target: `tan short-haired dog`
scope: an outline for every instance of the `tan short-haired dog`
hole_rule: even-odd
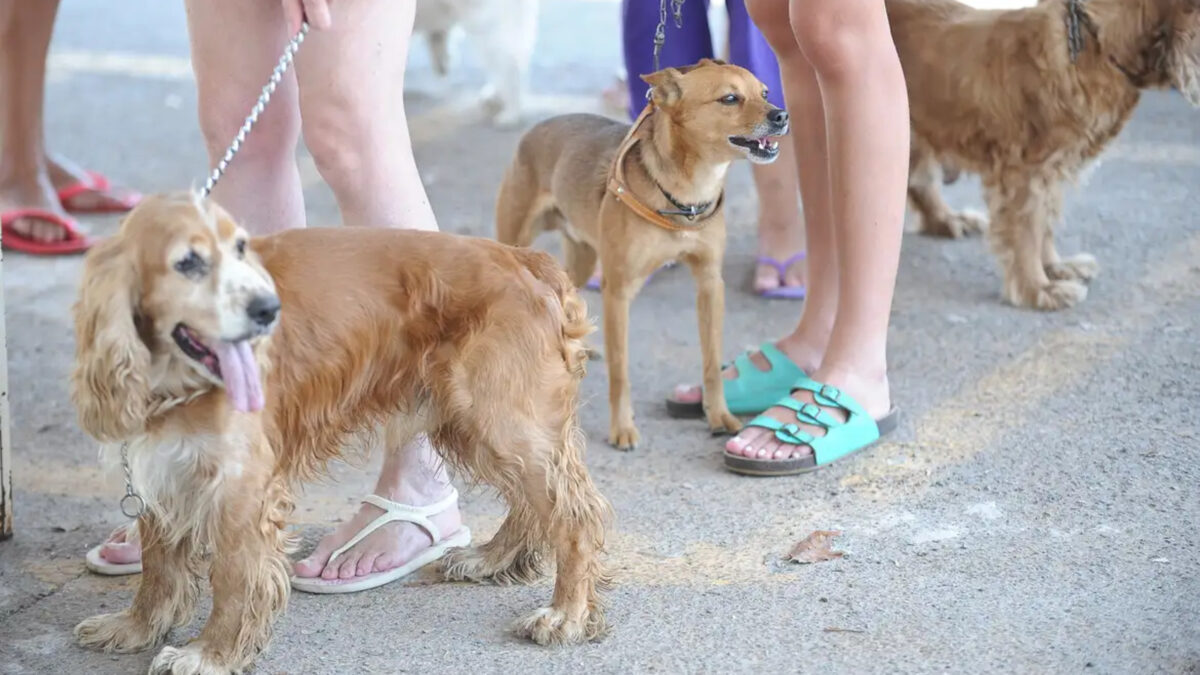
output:
[[[144,572],[131,608],[86,619],[74,631],[81,644],[110,651],[138,651],[158,644],[173,627],[190,623],[204,572],[212,582],[213,607],[200,636],[183,647],[164,647],[150,666],[153,673],[241,672],[265,646],[289,594],[289,538],[283,529],[297,482],[315,476],[350,444],[381,430],[389,448],[399,448],[424,432],[447,462],[500,490],[511,510],[491,542],[450,551],[443,564],[448,578],[528,583],[540,576],[546,556],[554,555],[557,579],[552,604],[527,616],[518,630],[541,644],[585,641],[605,632],[598,588],[606,579],[598,558],[611,512],[583,464],[584,440],[577,422],[577,392],[587,359],[583,338],[591,329],[583,302],[551,256],[486,240],[440,233],[368,228],[300,228],[252,241],[219,206],[188,194],[150,196],[128,215],[118,233],[89,252],[74,313],[77,344],[71,390],[83,430],[127,454],[135,487],[149,508],[139,520]]]
[[[778,136],[788,133],[788,114],[766,101],[766,87],[745,68],[706,59],[691,67],[669,68],[642,77],[652,87],[650,104],[632,126],[594,115],[572,114],[554,117],[531,128],[522,138],[500,189],[497,206],[497,236],[504,243],[527,246],[543,231],[559,229],[564,237],[568,274],[581,287],[594,270],[598,255],[603,272],[602,291],[611,419],[609,442],[621,449],[632,449],[637,443],[626,358],[630,303],[649,275],[668,261],[682,261],[690,267],[698,286],[698,313],[703,361],[704,409],[711,430],[737,431],[742,426],[725,405],[721,365],[724,288],[721,272],[726,236],[722,198],[729,163],[742,157],[757,163],[769,163],[778,157]]]

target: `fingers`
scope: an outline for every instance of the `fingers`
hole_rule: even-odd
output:
[[[318,29],[327,29],[331,27],[332,21],[328,0],[303,0],[303,6],[305,15],[311,26]]]

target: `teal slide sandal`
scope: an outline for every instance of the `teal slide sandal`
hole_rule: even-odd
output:
[[[793,362],[771,342],[765,342],[758,347],[770,366],[769,370],[763,371],[751,361],[749,352],[739,355],[733,362],[738,372],[737,377],[724,382],[725,399],[731,413],[735,415],[759,414],[774,405],[782,397],[788,395],[797,379],[807,377],[803,370]],[[702,401],[684,402],[668,398],[666,402],[668,413],[673,418],[701,418],[705,416]],[[722,370],[729,365],[724,364]]]
[[[737,473],[759,476],[779,476],[810,472],[872,445],[897,428],[899,420],[899,410],[894,407],[879,420],[872,419],[852,397],[834,387],[820,383],[804,376],[794,383],[791,391],[804,390],[812,392],[819,405],[797,401],[790,393],[772,404],[788,408],[796,413],[797,422],[782,422],[762,414],[746,426],[764,428],[773,432],[777,440],[790,445],[807,446],[813,451],[810,455],[780,459],[747,457],[723,451],[726,468]],[[817,437],[800,429],[798,422],[825,429],[825,435]],[[840,421],[822,408],[839,408],[848,414],[846,421]]]

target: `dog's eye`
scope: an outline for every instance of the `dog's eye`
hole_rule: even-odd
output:
[[[194,251],[189,251],[185,257],[177,261],[174,265],[175,269],[182,274],[189,277],[195,277],[203,275],[205,271],[206,265],[205,261]]]
[[[719,98],[719,102],[726,105],[734,105],[740,102],[740,98],[736,94],[730,93],[720,99]]]
[[[237,254],[238,254],[239,258],[243,258],[245,254],[247,243],[245,239],[238,239],[235,245]]]
[[[765,100],[769,99],[768,98],[768,91],[769,90],[765,89],[762,92],[762,98]]]

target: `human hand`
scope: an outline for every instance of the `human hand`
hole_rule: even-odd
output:
[[[290,32],[293,35],[299,32],[302,23],[306,18],[312,28],[321,29],[327,29],[331,27],[332,23],[328,0],[282,0],[284,12]]]

